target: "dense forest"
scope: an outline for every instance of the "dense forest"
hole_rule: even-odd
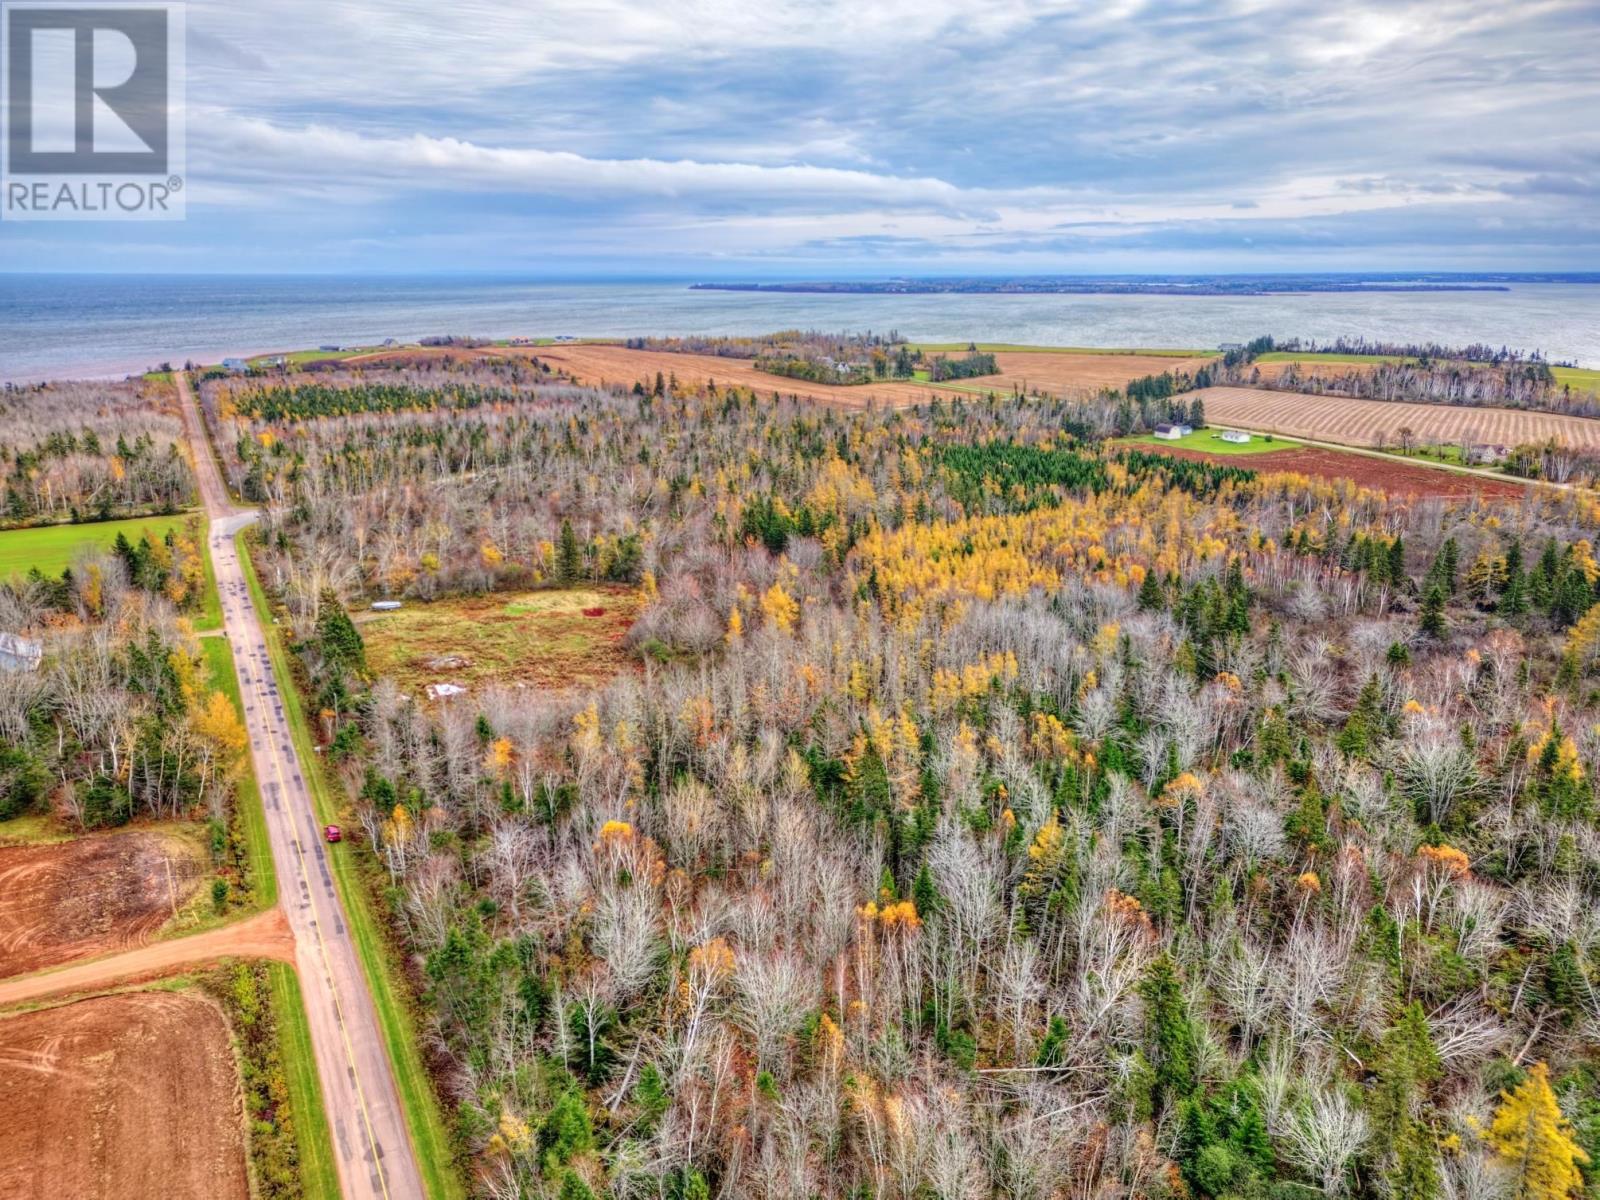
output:
[[[107,519],[152,513],[174,513],[193,502],[193,480],[183,449],[183,431],[170,383],[127,381],[120,383],[72,382],[6,387],[0,394],[0,484],[3,488],[0,527]]]
[[[402,405],[274,422],[210,404],[230,471],[266,500],[259,562],[290,623],[374,881],[414,975],[435,1070],[475,1192],[484,1196],[1237,1197],[1243,1200],[1549,1200],[1597,1193],[1600,839],[1593,780],[1600,769],[1600,569],[1592,549],[1600,505],[1581,492],[1506,503],[1409,501],[1342,484],[1127,452],[1102,444],[1129,398],[944,400],[916,410],[847,413],[733,391],[599,392],[481,367],[383,383],[424,393],[502,387],[509,394],[468,409],[422,393]],[[637,663],[599,689],[486,688],[429,705],[370,668],[345,606],[381,593],[423,597],[581,580],[634,582],[645,604],[629,638]]]

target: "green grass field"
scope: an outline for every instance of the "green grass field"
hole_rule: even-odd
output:
[[[1569,367],[1552,367],[1557,383],[1570,386],[1575,390],[1594,392],[1600,392],[1600,369]]]
[[[315,361],[343,360],[361,355],[390,350],[415,349],[415,346],[396,346],[389,347],[376,346],[368,347],[354,347],[337,351],[326,351],[311,349],[293,351],[282,354],[263,354],[246,359],[246,364],[253,368],[265,367],[272,359],[282,358],[286,365],[296,366]]]
[[[429,1197],[433,1200],[465,1200],[466,1190],[453,1165],[454,1156],[445,1119],[422,1059],[416,1023],[401,981],[402,969],[385,937],[373,895],[360,875],[357,860],[347,852],[327,856],[381,1024],[405,1115]],[[270,606],[249,556],[246,536],[242,533],[235,539],[253,602],[267,635],[266,640],[299,758],[311,791],[318,824],[337,823],[341,816],[333,788],[325,778],[320,755],[315,754],[301,699],[295,687],[280,629],[273,624]]]
[[[1222,430],[1206,427],[1176,440],[1160,439],[1146,433],[1116,440],[1113,444],[1165,448],[1179,448],[1221,455],[1251,455],[1298,447],[1301,442],[1275,435],[1252,434],[1250,442],[1239,444],[1224,441],[1218,436]]]
[[[170,530],[181,530],[188,513],[103,522],[35,527],[0,531],[0,578],[25,573],[36,566],[44,575],[55,576],[71,565],[78,553],[85,548],[109,549],[120,531],[134,543],[147,532],[153,541],[163,539]]]
[[[202,551],[208,525],[205,514],[188,512],[171,515],[79,524],[44,526],[0,531],[0,579],[26,574],[35,567],[46,576],[58,576],[86,549],[109,549],[120,532],[134,543],[147,533],[153,541],[164,539],[168,532],[182,530],[189,517],[199,515],[201,522]],[[206,592],[201,609],[191,616],[195,629],[202,632],[222,628],[221,607],[209,554],[203,554],[206,579]]]

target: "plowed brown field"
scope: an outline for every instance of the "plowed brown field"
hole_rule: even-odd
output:
[[[1449,445],[1469,441],[1510,446],[1554,437],[1571,446],[1600,448],[1600,420],[1521,410],[1420,404],[1306,395],[1300,393],[1236,387],[1214,387],[1191,394],[1203,398],[1208,422],[1370,448],[1382,440],[1391,446],[1397,444],[1399,429],[1409,426],[1423,444],[1433,439]]]
[[[0,1018],[0,1195],[13,1200],[87,1200],[156,1197],[201,1197],[244,1200],[249,1196],[237,1070],[225,1020],[214,1005],[198,996],[167,992],[131,992]]]
[[[9,977],[83,957],[133,948],[149,940],[198,887],[205,867],[197,850],[182,840],[164,834],[136,831],[90,836],[56,844],[0,847],[0,977]]]
[[[1289,472],[1319,478],[1352,480],[1360,486],[1379,489],[1394,495],[1463,499],[1476,495],[1491,499],[1519,499],[1531,485],[1495,478],[1416,465],[1394,458],[1305,446],[1245,456],[1208,454],[1202,451],[1140,443],[1138,450],[1152,450],[1174,456],[1245,468],[1262,473]]]

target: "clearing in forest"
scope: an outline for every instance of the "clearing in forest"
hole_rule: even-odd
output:
[[[406,692],[421,693],[430,685],[453,685],[470,689],[493,684],[559,688],[600,683],[619,672],[628,660],[623,641],[640,607],[639,593],[627,587],[603,587],[488,594],[422,603],[409,601],[398,612],[357,614],[370,668],[375,675],[393,678]]]
[[[208,869],[201,851],[185,838],[135,829],[46,844],[0,846],[0,978],[18,975],[86,957],[130,949],[148,942],[193,897]]]
[[[91,998],[57,1007],[0,1017],[0,1195],[18,1200],[185,1196],[246,1200],[249,1194],[244,1133],[238,1107],[239,1078],[226,1021],[215,1004],[189,992],[137,991]]]

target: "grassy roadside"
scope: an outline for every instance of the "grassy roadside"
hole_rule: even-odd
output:
[[[202,523],[200,544],[204,569],[205,591],[202,611],[192,622],[195,632],[214,632],[223,629],[222,608],[211,555],[207,549],[209,545],[210,519],[203,508],[198,510]],[[229,677],[232,678],[231,659]]]
[[[463,1200],[467,1192],[452,1166],[454,1154],[446,1122],[423,1061],[415,1021],[401,977],[401,969],[388,942],[374,901],[351,854],[340,853],[327,856],[382,1028],[397,1087],[428,1195],[435,1200]],[[337,822],[340,808],[314,746],[280,631],[273,623],[271,608],[249,555],[246,534],[236,536],[236,545],[253,603],[262,623],[298,757],[310,789],[318,823]]]
[[[338,1200],[341,1194],[334,1152],[320,1086],[302,994],[294,968],[282,963],[268,963],[267,969],[292,1112],[301,1183],[307,1200]]]
[[[239,825],[246,847],[255,902],[251,908],[263,910],[277,905],[278,887],[261,797],[250,756],[245,754],[238,782],[236,803]],[[228,696],[242,724],[245,717],[231,646],[226,639],[218,637],[199,639],[210,675],[211,686]]]

